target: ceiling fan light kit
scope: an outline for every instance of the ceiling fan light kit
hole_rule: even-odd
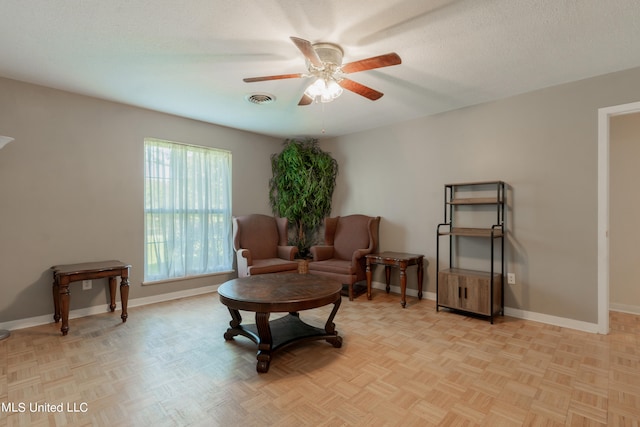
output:
[[[391,53],[361,60],[342,65],[343,56],[344,52],[340,46],[332,43],[312,43],[306,40],[295,37],[289,37],[292,41],[305,56],[308,73],[301,73],[259,77],[247,78],[243,79],[246,83],[304,77],[315,77],[314,82],[307,87],[298,105],[308,105],[314,102],[331,102],[342,94],[344,88],[373,101],[382,97],[383,93],[344,77],[347,74],[400,64],[402,59],[395,53]]]
[[[304,94],[318,102],[331,102],[342,94],[343,90],[342,88],[335,79],[330,77],[331,78],[319,78],[305,90]]]
[[[312,47],[322,64],[322,66],[318,67],[308,59],[306,60],[308,69],[311,76],[317,76],[317,80],[307,87],[304,94],[317,102],[331,102],[342,94],[343,90],[338,82],[342,80],[340,66],[342,65],[343,51],[339,46],[329,43],[315,43]]]

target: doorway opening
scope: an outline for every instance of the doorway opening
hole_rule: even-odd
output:
[[[610,165],[610,119],[614,116],[629,114],[640,112],[640,102],[626,104],[598,109],[598,245],[598,276],[597,280],[598,286],[598,333],[609,334],[609,274],[610,270],[609,245],[609,217],[610,203],[609,199]]]

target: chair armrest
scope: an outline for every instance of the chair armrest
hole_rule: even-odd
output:
[[[286,260],[292,261],[296,258],[295,257],[298,252],[298,247],[296,246],[277,246],[278,259],[279,258]]]
[[[310,251],[313,257],[313,261],[320,261],[329,259],[333,258],[334,250],[334,246],[317,245],[310,247]]]
[[[253,265],[251,253],[249,249],[241,249],[243,248],[237,250],[237,258],[236,256],[237,261],[238,275],[240,277],[245,277],[249,275],[248,268],[249,266]]]
[[[359,249],[353,252],[352,263],[354,263],[355,264],[358,260],[362,258],[366,255],[372,253],[372,249],[370,248],[366,248],[368,249]]]
[[[239,256],[240,257],[246,260],[247,265],[250,266],[253,264],[251,252],[249,249],[245,249],[241,248],[237,252]]]

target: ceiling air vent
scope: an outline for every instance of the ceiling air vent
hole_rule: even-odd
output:
[[[246,100],[254,104],[262,105],[267,104],[269,104],[275,102],[275,96],[269,94],[263,93],[255,93],[246,96]]]

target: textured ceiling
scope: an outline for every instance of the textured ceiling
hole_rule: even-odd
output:
[[[640,0],[420,0],[280,0],[231,1],[225,0],[0,0],[0,76],[143,107],[190,118],[279,137],[341,135],[408,120],[558,84],[640,66]],[[399,53],[402,65],[350,74],[350,78],[386,94],[374,102],[347,91],[333,103],[297,106],[308,80],[292,79],[246,84],[241,78],[306,71],[304,58],[288,36],[340,44],[345,51],[344,63],[390,52]],[[277,98],[273,104],[255,105],[245,100],[251,93],[269,93]]]

